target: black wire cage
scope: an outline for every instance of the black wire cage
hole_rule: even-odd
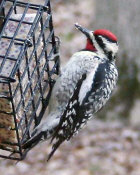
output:
[[[28,150],[22,150],[22,142],[29,139],[33,128],[39,124],[48,105],[49,100],[52,88],[58,73],[59,73],[59,56],[55,56],[58,52],[58,38],[54,34],[50,1],[46,0],[43,5],[27,3],[16,0],[2,0],[0,7],[0,55],[0,157],[16,160],[23,160]]]

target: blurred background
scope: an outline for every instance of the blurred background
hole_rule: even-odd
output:
[[[60,47],[61,60],[62,66],[66,63],[74,52],[84,48],[86,39],[83,35],[74,28],[74,23],[76,22],[92,30],[100,28],[105,28],[110,30],[117,35],[120,47],[117,60],[117,64],[119,71],[119,78],[118,85],[111,99],[100,113],[93,119],[89,123],[80,133],[69,142],[65,142],[59,149],[49,163],[46,162],[47,155],[50,149],[50,145],[46,142],[39,145],[35,148],[31,150],[24,161],[16,163],[8,160],[0,159],[0,170],[2,175],[21,175],[25,174],[32,175],[83,175],[140,175],[140,68],[140,27],[140,22],[139,18],[140,14],[140,0],[88,0],[84,1],[78,0],[52,0],[51,3],[52,7],[53,19],[55,31],[55,35],[59,36],[61,40],[61,49]],[[44,0],[25,0],[28,2],[44,4]]]

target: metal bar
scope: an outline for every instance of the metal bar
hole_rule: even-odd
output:
[[[22,21],[17,19],[11,18],[9,18],[9,21],[19,22]],[[26,24],[32,25],[34,23],[30,22],[24,21],[21,23]],[[4,19],[8,19],[4,16],[0,16],[0,18]]]
[[[0,80],[1,78],[0,82],[4,81],[7,82],[5,81],[10,82],[15,82],[16,80],[14,78],[8,77],[1,75],[0,76]]]
[[[23,77],[24,79],[25,74],[27,71],[28,67],[29,67],[32,60],[33,54],[34,54],[37,47],[39,45],[40,39],[42,35],[40,33],[40,35],[37,41],[36,46],[33,50],[29,59],[29,62],[27,63],[29,63],[26,67],[22,75],[21,80],[22,81]],[[16,95],[17,91],[18,87],[19,89],[19,84],[18,84],[16,89],[13,95],[13,97]],[[50,19],[49,18],[47,19],[45,24],[47,25],[48,22],[46,22]],[[38,18],[37,23],[38,24],[40,19],[41,18]],[[45,30],[45,26],[44,24],[44,28]],[[37,26],[36,24],[35,28]],[[27,49],[26,47],[26,49],[25,52]]]
[[[25,53],[27,49],[28,41],[27,39],[23,45],[23,48],[21,53],[19,54],[19,58],[21,58],[17,60],[16,64],[15,64],[12,72],[11,73],[10,77],[12,77],[16,74],[15,73],[20,65],[20,64]],[[33,33],[34,33],[35,27],[38,23],[39,22],[38,19],[39,18],[41,14],[40,14],[41,8],[42,7],[39,8],[40,10],[38,10],[35,18],[33,22],[33,24],[30,29],[29,34],[28,32],[28,39],[31,39],[29,37],[32,37]]]
[[[30,86],[31,95],[33,98],[32,102],[31,100],[32,104],[33,110],[35,110],[34,95],[32,87],[32,84],[30,71],[29,66],[27,70],[28,75],[29,83],[30,81],[29,88]],[[26,58],[26,66],[30,65],[28,63],[28,59],[27,52],[25,56]],[[35,124],[37,124],[37,119],[36,112],[34,116]]]
[[[46,99],[44,99],[45,105],[46,107],[48,104],[48,100],[49,102],[48,98],[49,99],[51,94],[51,90],[50,90]],[[42,108],[42,112],[40,112],[39,120],[40,118],[40,121],[44,113],[46,108]],[[46,68],[46,64],[48,63],[46,63],[41,73],[41,78]],[[56,63],[53,68],[51,74],[52,76],[53,72],[53,71],[56,67],[58,63]],[[29,127],[30,127],[31,124],[33,120],[32,116],[29,122]],[[34,113],[32,115],[36,112],[40,101],[38,101],[38,104],[36,108],[35,109]],[[23,136],[24,138],[27,133],[29,129],[29,128],[28,128],[24,135]],[[34,93],[36,91],[37,85],[36,86],[34,89]],[[39,82],[42,80],[40,79],[37,81]],[[32,99],[28,100],[31,101],[31,100]]]
[[[40,75],[40,77],[44,76],[43,75],[43,73],[46,69],[46,67],[48,63],[46,61],[46,64],[44,66]],[[29,100],[30,103],[29,102],[25,110],[26,111],[28,111],[28,109],[30,106],[31,100],[32,102],[33,98],[32,96]],[[42,51],[42,52],[40,56],[40,59],[46,49],[47,45],[48,44],[46,44]],[[54,31],[52,31],[49,36],[45,42],[45,43],[49,43],[49,37],[53,36],[52,35],[52,32]],[[40,79],[39,78],[38,82],[35,87],[33,91],[34,92],[35,92],[37,87],[38,87],[38,84],[41,80],[41,78]],[[37,67],[37,65],[32,73],[31,78],[32,80],[35,70],[36,72]],[[24,90],[24,95],[25,95],[28,88],[29,87],[26,87],[25,92]],[[29,86],[31,82],[31,81],[27,84],[29,85],[26,85]],[[53,48],[50,53],[50,54],[54,53],[52,52]],[[18,106],[18,109],[16,111],[20,108]],[[50,58],[50,55],[49,56]],[[27,70],[27,67],[26,68]],[[20,104],[19,105],[20,107]],[[24,116],[23,117],[24,119]]]
[[[5,99],[11,100],[11,97],[4,95],[0,95],[0,99],[3,98],[7,98]]]
[[[3,148],[1,144],[0,146],[0,149],[5,150],[9,152],[12,152],[13,154],[13,151],[16,153],[19,153],[19,151],[14,150],[11,149],[5,148],[3,143],[2,142],[3,146]]]
[[[46,7],[39,4],[34,4],[30,3],[30,9],[39,10],[40,7],[44,7],[42,8],[46,10],[48,9]],[[17,1],[17,6],[21,7],[25,7],[27,3],[25,2]],[[6,1],[12,2],[16,1],[14,0],[8,0]]]
[[[29,68],[31,62],[34,54],[36,50],[38,45],[39,45],[40,41],[40,39],[42,36],[42,32],[41,32],[36,44],[36,45],[31,54],[29,60],[28,64],[25,69],[21,77],[21,81],[23,79],[26,73],[28,68]],[[48,37],[46,41],[45,42],[46,44],[42,51],[40,56],[39,56],[38,60],[40,60],[43,55],[43,54],[47,47],[47,43],[49,43],[49,39],[52,35],[52,32],[51,32]],[[36,70],[37,65],[34,69],[33,74],[32,72],[31,78],[32,78],[34,73]],[[44,30],[45,28],[45,24],[47,25],[48,21],[46,21],[46,22],[44,25]],[[16,93],[14,93],[13,97],[14,97]],[[17,87],[18,89],[18,86]]]
[[[46,98],[45,100],[44,98],[44,105],[40,113],[40,115],[39,119],[41,120],[45,112],[46,108],[48,105],[51,94],[52,89],[51,89],[48,94]],[[53,73],[53,70],[55,70],[57,66],[57,64],[59,64],[59,62],[56,62],[56,63],[53,68],[50,74],[50,77]],[[48,85],[48,84],[47,82],[45,87],[44,85],[43,92],[44,94],[46,90],[46,89]],[[40,122],[40,121],[39,120],[39,122]]]
[[[24,18],[27,11],[29,7],[29,4],[28,4],[25,9],[23,15],[22,14],[21,20],[18,25],[12,39],[10,42],[9,46],[5,55],[5,57],[2,62],[0,66],[0,74],[1,72],[6,60],[6,56],[7,57],[9,53],[15,38],[18,32]]]
[[[4,7],[5,0],[0,0],[0,13],[3,9],[3,5]]]
[[[4,25],[2,30],[0,34],[0,38],[1,40],[1,36],[2,36],[6,26],[12,13],[13,13],[14,7],[16,5],[16,1],[18,0],[15,0],[13,6],[10,8],[6,17],[6,21],[3,23],[6,25]],[[2,3],[4,6],[5,1],[6,0],[3,0]],[[0,11],[2,8],[2,6],[0,6]]]
[[[52,44],[54,48],[54,54],[56,54],[57,53],[56,44],[55,38],[55,34],[53,32],[52,39]],[[50,29],[49,27],[50,31],[53,30],[53,22],[52,15],[51,15],[50,22]],[[48,13],[49,14],[51,14],[51,6],[50,2],[49,0],[47,4],[49,8]],[[60,60],[58,56],[59,63],[56,69],[57,69],[57,73],[59,74],[60,66],[59,68],[60,62]]]
[[[17,59],[10,57],[7,56],[8,61],[9,60],[16,61]],[[0,54],[0,58],[5,58],[5,56],[1,55]],[[6,76],[5,78],[7,78]],[[10,78],[10,77],[9,76],[9,78]]]
[[[16,161],[23,160],[19,157],[20,158],[8,156],[0,155],[0,157],[5,159],[16,160]]]
[[[16,118],[15,107],[13,99],[11,100],[12,106],[12,107],[14,115],[12,116],[14,116],[14,120],[16,132],[18,144],[19,149],[20,153],[20,156],[22,156],[22,150],[20,140],[19,134],[17,126],[17,122]],[[12,96],[12,90],[10,82],[9,84],[9,89],[11,98]]]
[[[3,20],[4,19],[0,18],[0,32],[2,30],[3,24]],[[0,11],[0,16],[4,16],[4,12],[2,8]],[[0,6],[2,4],[2,0],[0,0]]]
[[[49,73],[49,66],[47,58],[48,60],[48,56],[47,49],[45,49],[45,56],[47,63],[46,67],[47,71],[48,77],[50,76]],[[43,32],[43,36],[42,34],[43,42],[44,48],[46,44],[44,30]],[[41,18],[40,24],[41,22],[41,28],[43,28],[43,19]],[[44,102],[42,97],[42,103],[44,107]],[[48,0],[47,1],[46,3],[48,3]]]
[[[12,112],[7,112],[0,110],[0,113],[11,115],[15,114]]]
[[[2,142],[2,144],[5,144],[13,146],[19,146],[19,144],[18,143],[6,142]],[[12,131],[12,130],[11,129],[11,131]]]
[[[21,97],[22,101],[21,99],[23,105],[23,109],[25,108],[25,104],[23,92],[23,88],[21,82],[20,73],[18,68],[18,76],[20,87],[20,91]],[[28,123],[27,114],[26,116],[26,111],[24,110],[25,118],[25,122],[27,128]],[[29,132],[28,135],[29,136],[30,136]]]
[[[37,74],[39,81],[40,79],[41,76],[42,79],[41,74],[40,76],[39,64],[41,62],[39,59],[38,61],[36,49],[35,51],[35,59],[37,70]],[[39,91],[41,95],[42,104],[43,106],[43,99],[42,88],[42,84],[40,80],[39,82]],[[37,127],[38,123],[37,117],[35,112],[35,117],[36,121],[35,119],[35,124]],[[33,36],[33,43],[35,49],[35,36]],[[33,89],[31,92],[34,97],[33,91]],[[35,109],[35,104],[33,103],[34,104],[33,108]]]

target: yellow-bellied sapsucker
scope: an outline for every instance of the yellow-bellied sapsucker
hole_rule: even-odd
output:
[[[84,28],[77,24],[75,24],[76,28],[86,35],[87,39],[86,48],[74,54],[63,68],[53,88],[49,104],[49,113],[45,121],[41,122],[34,130],[30,139],[24,144],[24,148],[32,147],[36,145],[41,139],[47,139],[51,138],[53,142],[52,151],[49,156],[49,159],[62,142],[71,138],[92,116],[104,106],[109,99],[112,92],[116,84],[118,77],[118,72],[115,63],[116,54],[118,50],[118,45],[117,38],[114,34],[109,31],[105,29],[99,29],[94,31],[90,31]]]

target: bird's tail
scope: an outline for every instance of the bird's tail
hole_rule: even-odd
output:
[[[60,140],[56,141],[57,142],[53,144],[52,149],[47,158],[47,161],[49,161],[54,154],[57,149],[61,144],[64,140],[62,139],[63,140],[59,139]]]
[[[50,139],[52,136],[54,132],[56,127],[58,126],[60,118],[59,120],[59,117],[53,116],[55,115],[50,115],[48,118],[48,120],[44,121],[37,126],[34,130],[31,135],[31,138],[23,143],[23,149],[28,149],[28,148],[30,149],[37,145],[41,140],[43,140]]]
[[[22,148],[24,149],[28,149],[29,148],[30,149],[37,145],[41,140],[43,138],[44,134],[44,133],[40,131],[41,132],[37,132],[37,130],[35,129],[31,136],[31,138],[23,143]]]

